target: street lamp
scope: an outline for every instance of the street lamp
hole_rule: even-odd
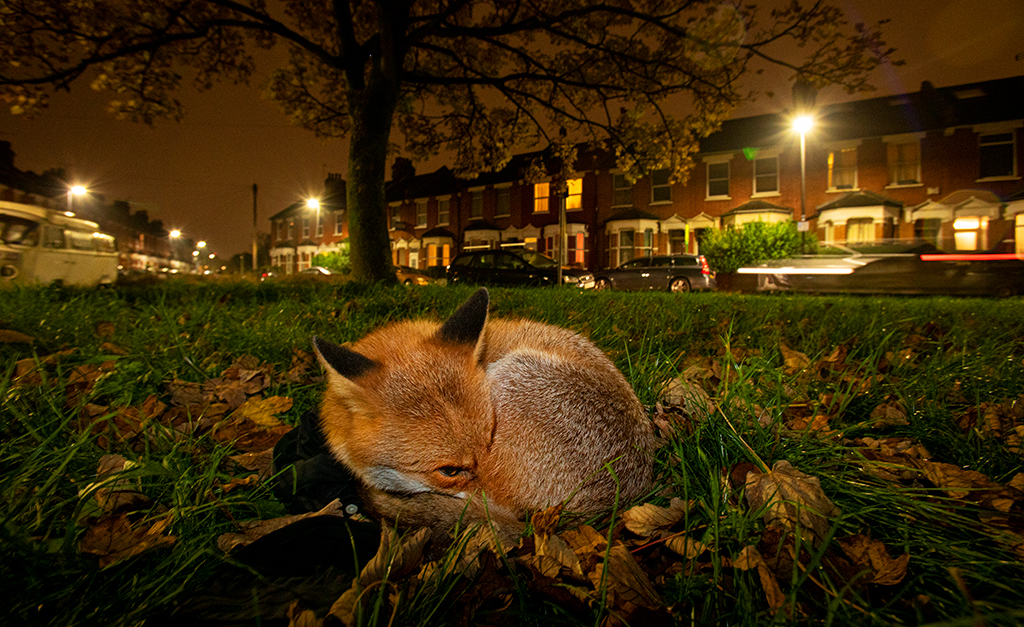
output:
[[[200,241],[196,244],[198,248],[205,248],[207,245],[206,241]]]
[[[67,208],[66,210],[69,216],[74,215],[73,210],[73,196],[82,196],[87,193],[87,189],[81,185],[74,185],[69,188],[67,194]]]
[[[174,229],[169,232],[169,237],[172,238],[179,238],[181,235],[181,231],[177,229]]]
[[[320,209],[321,205],[319,199],[315,198],[310,198],[306,200],[306,208],[316,210],[316,222],[314,226],[313,236],[314,240],[319,235],[320,217]]]
[[[804,222],[806,218],[806,135],[812,128],[814,124],[813,118],[809,115],[800,115],[793,120],[793,127],[795,131],[799,133],[800,139],[801,185],[800,206],[798,229],[801,233],[801,255],[805,250],[804,245],[807,226]]]

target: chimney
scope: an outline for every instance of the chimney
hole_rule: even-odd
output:
[[[392,167],[392,182],[397,182],[407,178],[411,178],[415,176],[415,167],[410,159],[401,157],[396,157]]]

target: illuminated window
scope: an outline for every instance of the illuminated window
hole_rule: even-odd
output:
[[[846,226],[846,239],[848,243],[860,243],[873,242],[875,239],[875,230],[872,218],[855,218],[847,221]]]
[[[974,216],[956,218],[953,225],[954,231],[954,242],[957,251],[971,251],[978,250],[984,247],[985,243],[985,236],[987,228],[987,218]]]
[[[567,211],[577,211],[582,209],[582,178],[575,178],[567,181],[566,203],[565,206]]]
[[[534,185],[534,213],[547,213],[549,210],[549,206],[550,184],[546,182],[542,183],[538,183]]]
[[[848,148],[830,152],[828,158],[828,188],[832,190],[838,190],[855,189],[857,184],[857,148]]]
[[[908,143],[890,143],[887,147],[889,174],[889,185],[911,185],[920,184],[920,142],[916,140]]]

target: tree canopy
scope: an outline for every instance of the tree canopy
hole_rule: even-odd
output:
[[[180,119],[184,112],[175,94],[187,81],[202,90],[221,80],[248,82],[255,72],[260,51],[282,42],[287,50],[264,88],[294,122],[321,136],[349,138],[348,200],[353,276],[366,281],[392,278],[384,196],[386,163],[393,139],[415,158],[450,153],[456,171],[466,176],[505,165],[515,152],[555,143],[570,158],[568,146],[581,141],[605,142],[630,179],[657,168],[670,168],[674,180],[686,180],[699,139],[716,130],[733,108],[751,95],[743,90],[743,76],[774,65],[788,70],[787,78],[818,86],[837,83],[852,91],[868,89],[867,75],[893,53],[884,45],[878,25],[850,24],[835,5],[822,1],[805,4],[795,0],[767,10],[738,0],[734,4],[703,0],[251,0],[0,0],[0,52],[7,61],[0,71],[0,94],[16,113],[32,114],[45,107],[52,92],[87,80],[92,88],[111,92],[110,110],[119,117],[151,124],[159,118]]]

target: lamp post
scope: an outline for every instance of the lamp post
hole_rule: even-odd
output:
[[[316,221],[314,226],[313,235],[311,239],[315,240],[319,233],[320,217],[320,211],[321,205],[319,199],[315,198],[310,198],[306,200],[306,207],[316,211]]]
[[[801,233],[801,254],[805,253],[805,234],[808,226],[805,224],[806,216],[806,134],[813,126],[814,122],[812,117],[808,115],[800,115],[793,120],[793,129],[798,132],[800,137],[801,188],[800,201],[800,212],[799,216],[798,229]]]
[[[73,208],[73,196],[82,196],[87,193],[87,189],[81,185],[74,185],[69,188],[67,194],[67,205],[66,210],[69,215],[74,215]]]

